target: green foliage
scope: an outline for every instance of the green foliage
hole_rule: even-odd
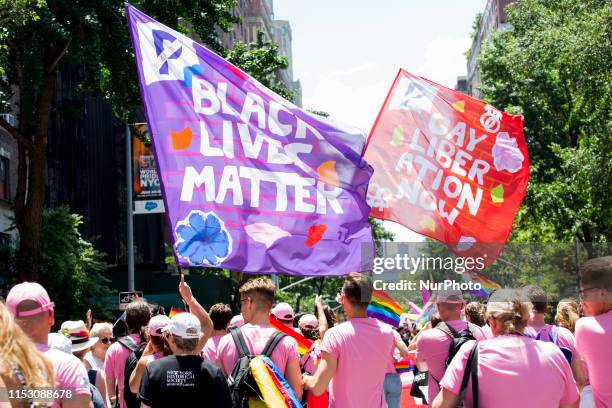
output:
[[[483,14],[482,15],[482,11],[476,14],[471,30],[472,29],[470,36],[471,36],[471,40],[474,41],[477,39]]]
[[[578,2],[571,0],[522,0],[508,10],[512,30],[497,32],[485,46],[479,58],[482,87],[486,100],[500,109],[522,113],[525,118],[525,133],[529,149],[531,164],[530,180],[523,206],[519,209],[511,241],[572,241],[574,237],[583,242],[603,242],[612,239],[612,204],[610,190],[612,183],[612,132],[610,116],[612,100],[610,74],[612,63],[612,47],[609,29],[612,16],[612,3],[598,0],[586,0]]]
[[[85,67],[86,79],[80,88],[103,93],[112,103],[116,114],[120,117],[140,104],[133,47],[130,41],[123,0],[102,0],[86,2],[76,2],[71,0],[37,1],[28,0],[8,1],[3,0],[0,4],[0,69],[5,71],[6,76],[1,78],[0,105],[7,105],[12,93],[9,87],[12,83],[20,86],[21,121],[25,120],[29,127],[35,126],[32,115],[42,79],[58,57],[61,64],[81,64]],[[170,2],[163,0],[141,0],[130,3],[177,31],[193,33],[203,43],[215,51],[222,52],[223,48],[217,38],[217,27],[227,31],[236,20],[230,13],[235,0],[186,0],[179,2]],[[7,16],[21,16],[3,20]]]
[[[88,308],[92,309],[94,316],[104,318],[109,313],[100,302],[99,298],[110,295],[110,290],[106,285],[109,281],[100,274],[106,266],[102,259],[104,255],[95,249],[92,243],[83,238],[78,229],[82,222],[82,217],[77,214],[72,214],[66,206],[52,209],[46,209],[43,216],[43,229],[41,245],[41,271],[40,282],[48,291],[56,306],[56,320],[60,322],[67,319],[76,320],[84,318],[85,313]]]
[[[45,210],[43,216],[43,228],[41,244],[41,274],[38,280],[47,290],[55,305],[56,321],[59,325],[62,321],[84,319],[86,310],[91,308],[94,315],[98,318],[111,318],[112,314],[101,301],[101,298],[113,294],[108,286],[109,280],[101,275],[106,266],[103,260],[104,254],[96,250],[91,242],[83,238],[78,229],[82,222],[82,216],[71,213],[67,205],[57,208]],[[0,244],[0,278],[4,292],[16,283],[16,249],[12,243],[4,242]]]
[[[258,31],[257,36],[257,41],[247,44],[240,42],[236,42],[234,49],[227,52],[225,58],[231,63],[239,67],[267,87],[286,99],[293,100],[294,93],[285,86],[277,77],[278,70],[288,68],[288,63],[285,57],[278,55],[278,46],[272,41],[266,39],[263,31]]]

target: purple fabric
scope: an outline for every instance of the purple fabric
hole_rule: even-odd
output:
[[[364,198],[373,169],[361,158],[366,135],[307,112],[278,96],[208,49],[152,19],[130,5],[126,7],[149,129],[151,134],[176,256],[181,266],[209,266],[253,273],[277,273],[297,275],[343,275],[349,272],[369,270],[373,254],[371,229],[368,220],[369,208]]]

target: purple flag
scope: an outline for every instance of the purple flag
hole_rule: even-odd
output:
[[[126,3],[130,30],[136,58],[141,91],[153,144],[177,260],[182,267],[199,266],[225,268],[250,273],[277,273],[297,275],[338,275],[369,269],[373,254],[371,229],[367,217],[370,210],[364,199],[372,170],[361,157],[366,135],[305,111],[280,97],[243,72],[200,44],[154,20]]]

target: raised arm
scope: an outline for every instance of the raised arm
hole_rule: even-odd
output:
[[[324,310],[322,296],[318,294],[315,299],[315,306],[316,306],[319,329],[318,327],[320,338],[322,339],[325,333],[329,328],[329,324],[325,315]]]
[[[197,351],[200,352],[204,347],[207,341],[210,337],[213,331],[213,323],[205,309],[201,306],[193,296],[191,288],[184,280],[184,275],[181,274],[181,280],[179,284],[179,292],[182,298],[190,309],[190,312],[198,318],[201,324],[202,334],[198,343]]]

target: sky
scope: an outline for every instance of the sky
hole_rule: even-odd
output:
[[[365,133],[369,132],[390,87],[400,68],[451,88],[455,87],[457,76],[466,74],[466,61],[463,53],[471,47],[470,32],[476,14],[484,9],[487,0],[380,0],[375,2],[363,0],[274,0],[275,19],[289,21],[292,29],[293,76],[301,81],[303,108],[326,111],[335,119],[362,129]],[[396,241],[412,241],[421,239],[419,235],[397,224],[386,222],[385,227],[394,233]]]

